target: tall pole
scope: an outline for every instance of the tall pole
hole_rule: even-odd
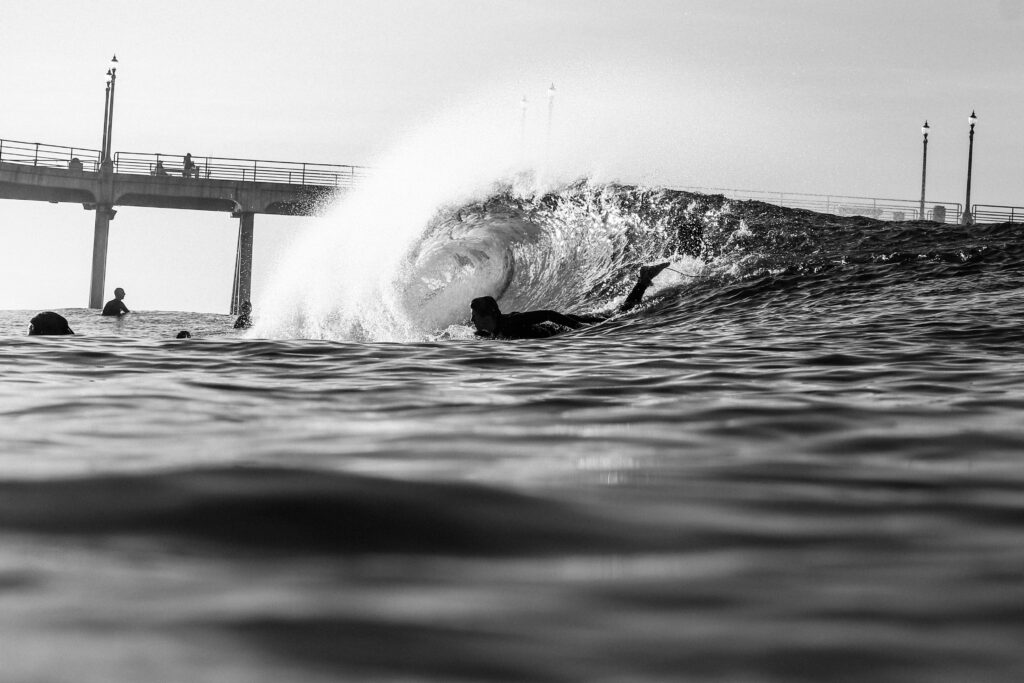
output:
[[[970,127],[969,136],[969,153],[965,204],[962,223],[969,226],[975,222],[970,210],[972,173],[974,129],[977,119],[976,113],[972,110],[972,114],[969,118]]]
[[[546,148],[545,154],[546,165],[548,165],[550,160],[550,152],[553,116],[553,111],[555,91],[555,85],[552,83],[547,92],[548,100],[548,120],[547,125]]]
[[[109,86],[109,112],[106,121],[104,157],[106,161],[111,161],[112,133],[116,81],[117,60],[116,53],[112,59],[110,71],[111,76]]]
[[[520,153],[522,162],[526,160],[526,119],[527,115],[528,101],[524,94],[520,102],[521,109]]]
[[[929,125],[926,119],[922,128],[923,138],[923,153],[922,172],[921,195],[919,213],[919,219],[924,221],[925,215],[925,197],[926,179],[927,157],[927,153]]]
[[[110,90],[111,82],[109,78],[106,82],[105,103],[103,125],[103,130],[100,157],[101,164],[107,160],[106,158],[108,127],[108,123],[110,110]],[[112,74],[108,68],[107,76]]]

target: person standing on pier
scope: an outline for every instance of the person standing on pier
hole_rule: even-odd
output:
[[[187,153],[183,159],[183,163],[182,174],[183,178],[188,178],[192,176],[194,172],[195,166],[190,153]]]
[[[119,287],[114,290],[115,298],[107,302],[104,307],[101,314],[103,316],[118,316],[130,312],[122,300],[125,296],[125,291]]]

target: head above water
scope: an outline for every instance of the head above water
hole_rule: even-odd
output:
[[[28,335],[73,335],[74,333],[70,328],[67,320],[62,316],[54,312],[47,311],[39,313],[30,320]]]
[[[121,288],[119,287],[114,290],[114,295],[116,299],[123,299],[125,296],[125,291]]]
[[[501,314],[500,309],[495,299],[491,296],[477,297],[471,301],[472,320],[477,330],[489,333],[494,333],[497,329]]]

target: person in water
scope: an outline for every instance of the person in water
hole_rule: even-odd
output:
[[[126,305],[122,302],[125,295],[125,291],[119,287],[114,290],[115,298],[107,302],[104,307],[101,314],[103,316],[118,316],[130,312]]]
[[[552,310],[538,310],[505,314],[501,312],[495,299],[489,296],[474,298],[471,303],[472,321],[476,328],[476,336],[491,338],[514,339],[543,338],[559,333],[543,323],[550,323],[567,328],[576,329],[586,324],[603,321],[609,317],[605,315],[594,315],[586,316],[560,313]],[[638,279],[631,292],[619,307],[618,312],[627,311],[637,306],[656,275],[668,266],[669,262],[640,267]]]
[[[251,315],[252,307],[250,301],[246,300],[240,305],[240,314],[234,324],[234,329],[249,329],[252,325]]]
[[[75,334],[70,328],[67,320],[61,315],[50,311],[39,313],[30,320],[28,335],[71,335]]]

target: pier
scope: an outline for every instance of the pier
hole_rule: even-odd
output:
[[[80,203],[84,209],[95,212],[89,308],[102,308],[103,302],[110,221],[116,216],[118,206],[226,212],[238,220],[238,237],[230,312],[237,315],[241,303],[250,299],[255,214],[268,214],[306,216],[319,215],[332,200],[354,187],[366,174],[366,169],[360,166],[286,162],[203,156],[192,157],[193,169],[183,167],[184,154],[117,152],[104,161],[101,150],[14,141],[0,139],[0,199]]]

